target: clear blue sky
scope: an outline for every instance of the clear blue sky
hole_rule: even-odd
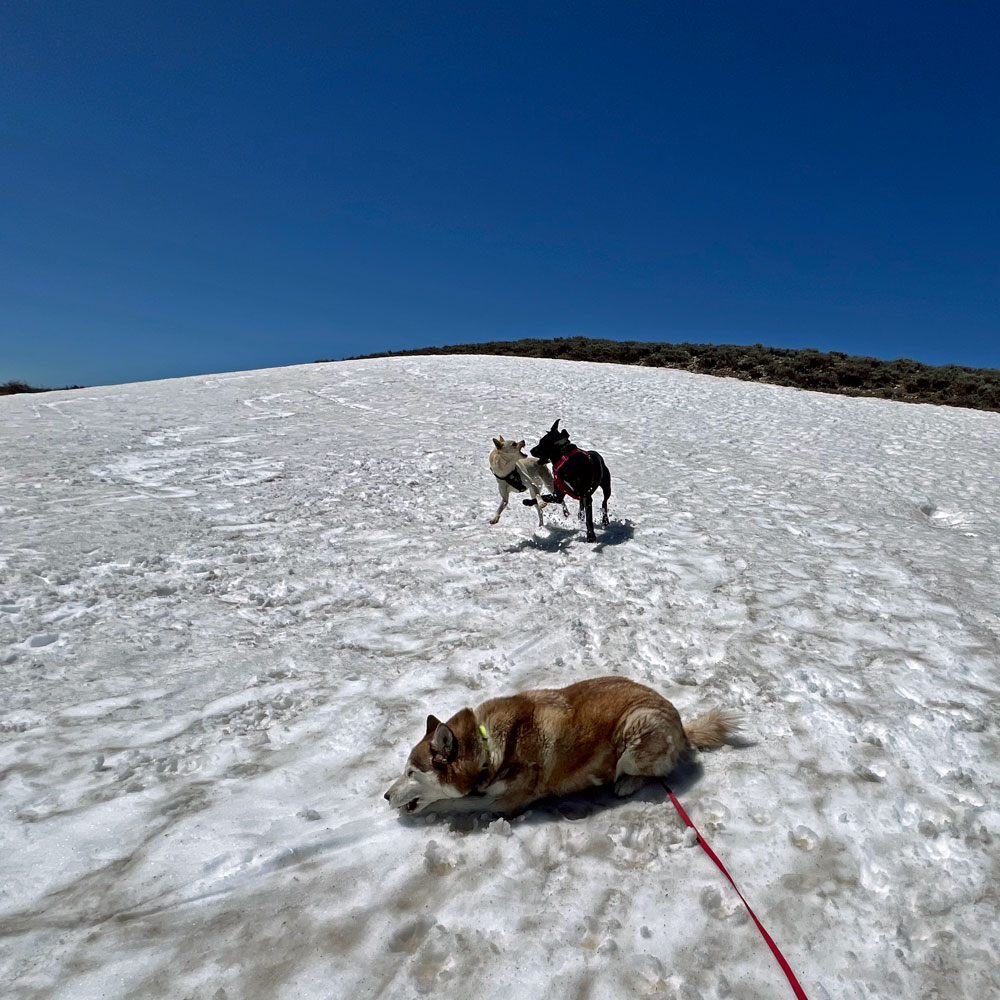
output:
[[[0,381],[97,384],[294,363],[393,349],[510,338],[582,335],[620,339],[753,343],[1000,368],[1000,6],[985,3],[666,2],[302,3],[7,0],[0,9]]]

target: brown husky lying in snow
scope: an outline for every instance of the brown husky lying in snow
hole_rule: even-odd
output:
[[[667,776],[682,755],[693,748],[718,748],[738,726],[736,713],[714,710],[683,726],[675,706],[655,691],[625,678],[610,676],[582,681],[561,689],[533,690],[484,702],[475,709],[464,708],[444,723],[429,715],[425,737],[412,749],[403,772],[384,795],[389,802],[404,813],[417,814],[429,810],[516,814],[534,801],[547,796],[568,794],[612,782],[618,796],[632,794],[649,777]]]

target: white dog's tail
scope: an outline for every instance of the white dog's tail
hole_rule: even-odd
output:
[[[723,745],[728,737],[739,729],[741,724],[741,716],[735,711],[713,709],[684,726],[685,735],[692,746],[702,749],[712,749]]]

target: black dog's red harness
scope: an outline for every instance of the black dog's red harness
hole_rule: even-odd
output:
[[[553,466],[552,474],[555,488],[558,492],[566,494],[578,501],[583,499],[569,488],[560,476],[560,471],[563,466],[569,459],[578,454],[583,455],[591,462],[593,462],[592,455],[574,446],[571,450],[563,454],[558,461]],[[597,484],[588,492],[592,493]]]

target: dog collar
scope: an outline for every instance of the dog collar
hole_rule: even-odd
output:
[[[488,731],[484,724],[479,724],[478,729],[482,742],[484,754],[484,758],[475,790],[481,793],[489,782],[490,766],[490,760],[489,737]]]

